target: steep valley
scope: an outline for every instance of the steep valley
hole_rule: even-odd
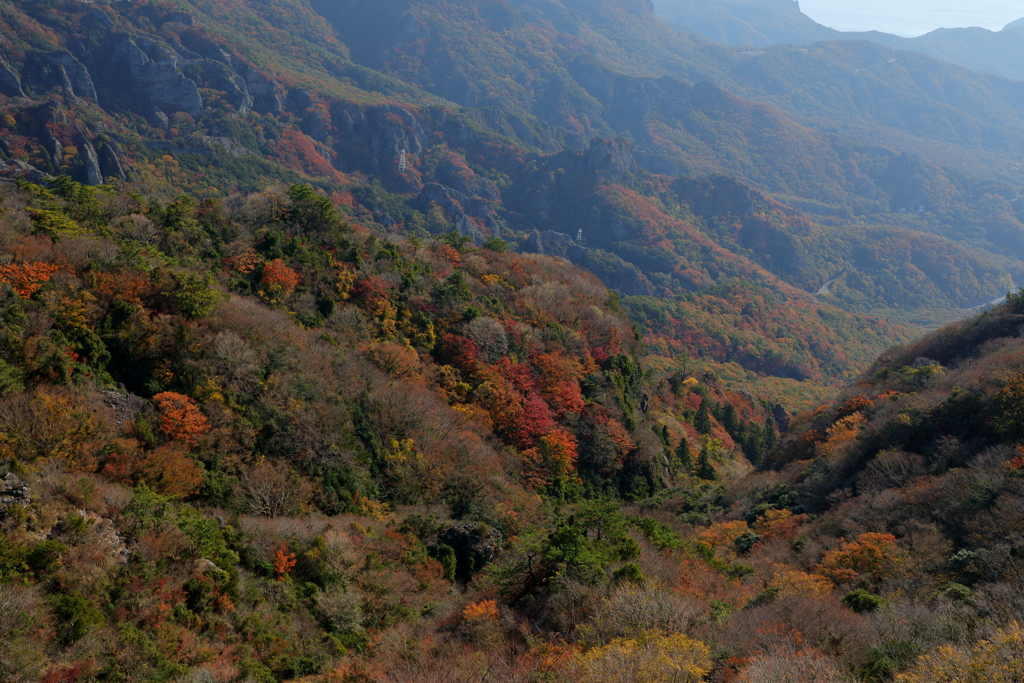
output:
[[[1024,436],[1021,430],[1024,243],[1024,85],[876,43],[841,40],[741,49],[673,29],[646,0],[12,0],[0,4],[0,680],[62,682],[375,682],[936,681],[972,665],[980,681],[1017,680],[1022,653],[1020,573]]]

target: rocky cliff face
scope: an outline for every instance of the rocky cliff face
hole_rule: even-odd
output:
[[[81,156],[85,165],[86,184],[95,186],[103,183],[103,176],[100,168],[99,159],[95,149],[84,133],[80,133],[77,140]]]
[[[52,69],[56,69],[61,76],[62,85],[69,91],[72,96],[87,98],[98,102],[95,86],[90,73],[86,67],[69,52],[60,50],[55,52],[47,54],[45,58]]]
[[[0,56],[0,94],[12,97],[24,97],[24,92],[18,75],[4,59]]]
[[[182,73],[183,60],[173,49],[154,40],[143,37],[135,38],[122,34],[115,39],[114,56],[127,70],[133,87],[148,96],[153,106],[165,111],[181,111],[197,116],[201,114],[203,102],[196,83]]]

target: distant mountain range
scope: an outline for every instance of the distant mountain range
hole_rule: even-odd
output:
[[[840,40],[866,40],[897,49],[918,52],[942,61],[961,65],[973,70],[1016,80],[1024,80],[1024,18],[1009,24],[999,32],[981,28],[943,28],[915,38],[907,38],[877,31],[863,32],[843,32],[824,26],[801,12],[798,2],[786,0],[661,0],[655,3],[655,13],[676,28],[692,31],[724,45],[758,47],[780,44],[802,45],[821,41]]]

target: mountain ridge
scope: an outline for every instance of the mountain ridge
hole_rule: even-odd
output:
[[[726,4],[712,0],[664,0],[656,4],[656,14],[675,26],[690,31],[725,45],[761,48],[779,44],[804,45],[824,41],[852,41],[865,40],[901,50],[921,53],[940,61],[962,65],[972,70],[1019,81],[1024,79],[1024,73],[1019,66],[1022,50],[1021,37],[1015,32],[1024,25],[1024,19],[1011,22],[998,32],[979,27],[939,28],[917,37],[909,38],[877,31],[841,31],[824,26],[801,12],[798,4],[787,0],[734,2]]]

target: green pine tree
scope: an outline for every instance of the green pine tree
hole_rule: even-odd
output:
[[[680,440],[675,452],[676,467],[678,472],[686,474],[691,474],[693,465],[690,445],[685,434]]]
[[[0,359],[0,396],[19,392],[24,390],[24,373],[20,368],[10,365],[2,359]]]
[[[718,477],[717,472],[712,464],[709,446],[705,445],[701,451],[696,464],[696,476],[707,481],[715,481]]]
[[[705,397],[702,401],[694,420],[693,425],[699,434],[704,435],[709,435],[712,431],[712,425],[710,415],[709,401]]]
[[[730,403],[725,403],[723,411],[723,419],[722,423],[725,428],[730,434],[735,435],[740,427],[740,422],[734,406]]]

